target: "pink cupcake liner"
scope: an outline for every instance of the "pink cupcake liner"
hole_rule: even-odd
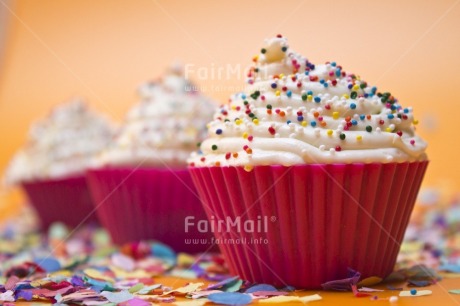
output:
[[[361,272],[363,277],[375,276],[384,277],[393,271],[396,259],[428,162],[378,164],[360,164],[302,165],[289,167],[275,166],[257,166],[250,173],[239,167],[190,168],[191,175],[204,204],[209,219],[224,220],[228,217],[233,221],[240,215],[242,222],[267,217],[267,230],[248,232],[219,230],[213,232],[232,273],[250,281],[258,283],[268,283],[280,286],[290,285],[300,288],[316,289],[328,281],[346,278],[349,267]],[[246,239],[244,243],[234,243],[237,238]],[[268,243],[256,243],[261,239]]]
[[[22,186],[26,193],[32,205],[35,209],[41,222],[41,226],[43,230],[47,230],[52,223],[57,222],[62,222],[68,226],[73,228],[86,223],[97,222],[97,217],[93,210],[93,205],[86,181],[85,176],[77,176],[61,179],[40,180],[28,182],[23,182]]]
[[[114,243],[119,244],[136,241],[154,239],[162,242],[170,246],[175,250],[193,253],[218,250],[216,246],[212,246],[212,232],[200,233],[196,225],[201,220],[207,221],[206,215],[190,176],[187,170],[174,170],[147,168],[136,169],[132,168],[108,168],[87,171],[87,178],[100,222],[109,232]],[[188,232],[186,232],[185,219],[192,216],[195,226],[188,226]]]

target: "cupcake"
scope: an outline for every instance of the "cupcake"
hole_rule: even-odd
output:
[[[71,227],[75,227],[86,222],[95,221],[97,216],[93,213],[93,206],[85,178],[86,169],[94,165],[96,155],[111,141],[113,134],[113,128],[106,118],[90,111],[82,100],[73,100],[65,104],[58,106],[44,119],[36,123],[31,127],[26,145],[14,156],[5,174],[5,180],[8,185],[18,185],[22,186],[41,221],[42,229],[46,230],[54,222],[60,221]]]
[[[196,148],[196,144],[204,138],[206,131],[206,124],[212,118],[215,108],[210,100],[196,91],[196,87],[183,77],[180,67],[171,67],[160,81],[144,84],[139,90],[141,101],[129,111],[122,127],[113,144],[100,155],[100,166],[88,172],[88,179],[95,202],[100,220],[110,233],[113,241],[118,244],[147,239],[156,239],[171,246],[177,251],[198,252],[207,250],[211,245],[209,241],[199,239],[211,238],[212,234],[189,230],[186,221],[195,222],[207,219],[187,169],[187,158]]]
[[[392,272],[400,246],[428,161],[425,153],[426,143],[415,134],[414,119],[412,109],[403,107],[391,93],[380,91],[334,62],[316,65],[289,48],[287,40],[280,35],[267,41],[254,60],[255,64],[250,70],[245,91],[236,94],[216,112],[214,119],[208,126],[208,138],[202,142],[200,152],[192,154],[188,161],[192,177],[205,206],[210,222],[225,224],[220,228],[214,227],[215,240],[225,257],[232,272],[252,282],[294,286],[301,288],[320,288],[322,283],[347,277],[349,268],[359,271],[363,277],[373,276],[384,277]]]

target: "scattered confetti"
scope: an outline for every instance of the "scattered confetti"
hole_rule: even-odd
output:
[[[93,306],[119,304],[123,306],[146,306],[155,303],[173,303],[177,305],[202,305],[217,297],[225,305],[241,299],[247,304],[256,301],[260,303],[304,303],[320,299],[320,296],[300,297],[293,287],[277,288],[269,284],[255,284],[246,282],[238,277],[231,276],[221,255],[206,254],[202,255],[177,254],[166,245],[154,242],[137,242],[118,247],[111,246],[99,228],[83,229],[67,241],[63,240],[69,232],[63,226],[56,226],[48,237],[33,230],[28,233],[21,229],[21,235],[12,227],[0,233],[0,256],[2,280],[0,302],[6,306],[18,301],[30,301],[31,305],[36,301],[52,303],[56,306],[74,304]],[[384,291],[373,287],[383,281],[378,276],[360,280],[360,272],[350,270],[347,278],[322,284],[326,290],[352,291],[355,296],[396,303],[404,297],[416,297],[432,294],[430,290],[418,290],[440,281],[445,277],[460,277],[460,251],[458,246],[460,227],[460,211],[441,215],[436,212],[426,224],[418,222],[418,226],[425,226],[421,241],[411,240],[410,232],[402,248],[396,271],[384,280],[386,286],[385,291],[401,291],[399,296],[382,298],[372,294]],[[154,277],[163,275],[188,279],[192,282],[184,286],[165,287]],[[460,294],[460,289],[451,289],[449,294]],[[429,237],[428,233],[435,233],[435,238]],[[200,280],[212,282],[204,285]],[[435,244],[443,240],[443,245]],[[424,256],[421,261],[420,254]]]

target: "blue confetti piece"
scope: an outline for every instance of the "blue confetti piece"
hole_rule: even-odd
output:
[[[99,292],[103,290],[108,291],[113,291],[114,289],[112,285],[107,282],[101,281],[96,280],[88,277],[84,277],[84,281],[88,284],[92,286],[93,289]]]
[[[261,291],[278,291],[276,288],[271,285],[265,284],[260,284],[249,288],[244,292],[247,293],[251,293]]]
[[[211,301],[217,304],[226,305],[244,305],[248,304],[252,302],[252,299],[250,295],[241,293],[229,293],[226,292],[222,293],[214,293],[209,295],[208,298]]]
[[[432,285],[432,283],[431,281],[423,280],[412,280],[410,279],[408,280],[409,286],[421,287],[425,287],[431,285]]]
[[[452,264],[443,264],[445,265],[441,265],[438,269],[440,271],[444,271],[454,273],[460,273],[460,265]]]
[[[19,283],[21,284],[17,284],[15,290],[31,289],[35,288],[29,283]]]
[[[151,247],[151,251],[154,256],[163,259],[170,261],[173,265],[176,261],[176,253],[169,247],[163,244],[159,243],[153,243]]]
[[[48,258],[37,258],[35,259],[35,263],[45,270],[45,271],[49,273],[53,272],[58,271],[61,269],[61,264],[56,259],[51,257],[46,257]]]
[[[104,297],[110,302],[119,304],[130,300],[134,298],[134,296],[130,293],[128,291],[114,292],[113,292],[104,291],[99,294]]]

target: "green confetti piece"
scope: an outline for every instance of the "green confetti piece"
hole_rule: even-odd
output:
[[[141,290],[144,286],[144,284],[140,283],[139,283],[135,285],[130,288],[129,291],[131,293],[135,293]]]

